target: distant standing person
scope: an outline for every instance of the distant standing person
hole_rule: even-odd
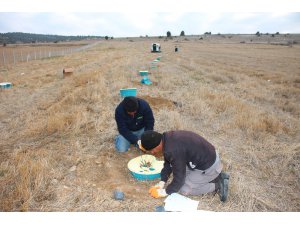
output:
[[[199,135],[190,131],[178,130],[174,131],[164,132],[163,134],[153,131],[145,131],[141,137],[141,141],[138,143],[141,150],[147,153],[157,156],[163,155],[164,159],[164,165],[161,174],[161,182],[150,188],[149,192],[153,198],[158,198],[165,197],[170,194],[179,192],[184,195],[198,195],[213,192],[220,194],[220,200],[224,202],[227,200],[229,175],[223,172],[222,171],[222,165],[219,157],[213,145]],[[173,179],[165,188],[165,185],[171,174],[173,174]]]
[[[144,131],[153,130],[155,121],[154,119],[152,110],[150,106],[145,100],[132,96],[128,97],[125,97],[121,103],[117,107],[115,111],[115,118],[117,126],[119,133],[115,139],[115,147],[118,152],[127,152],[131,144],[138,146],[137,143]]]

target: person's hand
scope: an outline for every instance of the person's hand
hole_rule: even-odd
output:
[[[138,147],[141,151],[145,152],[146,150],[142,147],[141,140],[138,140],[137,143]]]
[[[154,186],[157,187],[161,189],[163,189],[165,185],[165,182],[163,181],[161,181]]]
[[[158,187],[153,186],[153,188],[152,186],[149,190],[150,195],[154,198],[160,198],[165,197],[169,194],[167,194],[165,189],[162,189]]]
[[[141,148],[141,140],[138,140],[137,143],[138,147]]]

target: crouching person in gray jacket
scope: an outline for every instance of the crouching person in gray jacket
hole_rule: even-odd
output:
[[[142,134],[141,139],[138,143],[141,150],[156,156],[164,156],[164,166],[161,172],[161,181],[155,186],[150,188],[149,192],[153,198],[165,197],[170,194],[178,192],[184,195],[198,195],[213,192],[220,194],[220,200],[224,202],[227,200],[229,175],[223,172],[222,171],[222,164],[218,155],[215,150],[215,147],[202,137],[195,133],[188,131],[177,130],[179,131],[171,131],[161,134],[154,131],[146,131]],[[173,176],[173,179],[167,187],[164,186],[172,172]]]

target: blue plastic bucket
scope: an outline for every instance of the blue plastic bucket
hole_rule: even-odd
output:
[[[135,88],[129,88],[127,89],[120,89],[120,93],[121,97],[134,96],[136,96],[137,92],[137,89]]]
[[[154,174],[145,174],[137,173],[130,171],[134,178],[136,178],[138,180],[153,180],[159,178],[160,178],[160,173]]]
[[[152,83],[146,75],[141,81],[142,84],[151,85]]]
[[[148,75],[148,71],[139,71],[139,74],[142,76],[147,76]]]
[[[157,161],[155,157],[154,156],[145,154],[132,159],[128,162],[128,168],[133,177],[138,180],[153,180],[159,178],[160,178],[160,174],[164,164],[164,161]],[[151,164],[150,166],[146,165],[147,166],[143,166],[143,162],[147,162]]]
[[[6,82],[2,82],[4,83],[0,83],[0,88],[6,89],[7,88],[11,88],[12,87],[12,83]]]

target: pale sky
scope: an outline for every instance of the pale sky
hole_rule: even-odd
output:
[[[134,0],[106,0],[105,3],[95,0],[81,0],[79,5],[76,0],[71,1],[53,0],[51,2],[36,0],[10,0],[11,3],[2,5],[0,11],[0,33],[13,32],[21,32],[41,34],[72,35],[91,35],[120,37],[147,36],[165,36],[168,30],[174,36],[180,35],[180,31],[184,31],[186,35],[195,35],[207,32],[226,34],[230,33],[253,34],[258,31],[262,33],[300,33],[300,9],[298,1],[293,0],[275,1],[271,4],[262,4],[263,0],[254,0],[251,1],[237,0],[238,4],[233,0],[210,0],[211,4],[203,4],[201,0],[183,0],[179,3],[175,1],[165,0],[154,0],[150,1]]]

